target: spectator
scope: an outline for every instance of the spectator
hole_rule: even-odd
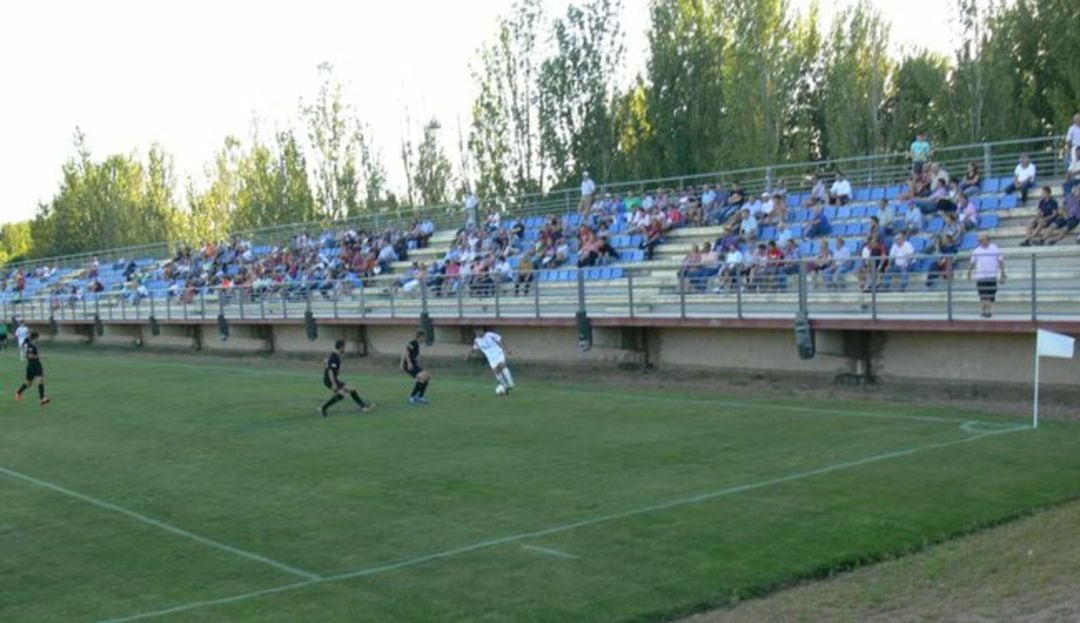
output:
[[[914,202],[910,202],[904,220],[904,233],[909,237],[916,235],[922,230],[924,217],[922,212]]]
[[[1071,158],[1070,164],[1080,158],[1080,154],[1075,151],[1080,145],[1080,113],[1073,115],[1072,124],[1067,131],[1066,138],[1066,156],[1067,160]]]
[[[828,195],[824,179],[820,176],[814,176],[814,183],[809,197],[807,201],[807,206],[826,203],[828,200]]]
[[[695,244],[692,246],[691,250],[685,257],[678,273],[679,285],[680,291],[684,292],[688,289],[687,286],[690,279],[698,274],[702,264],[702,258],[699,246]]]
[[[598,259],[596,263],[605,264],[619,260],[619,252],[611,245],[609,237],[606,234],[599,237]]]
[[[822,244],[820,249],[812,261],[807,264],[807,272],[808,276],[813,278],[814,282],[819,284],[824,279],[826,272],[832,268],[834,262],[832,249],[830,243],[826,240]]]
[[[1003,284],[1006,278],[1004,257],[999,248],[991,242],[989,234],[980,234],[978,246],[972,251],[967,276],[969,280],[975,275],[977,289],[981,303],[981,317],[990,319],[999,284]]]
[[[794,233],[789,227],[786,222],[781,221],[777,226],[776,231],[776,238],[778,245],[785,246],[789,240],[793,240],[795,237]]]
[[[1073,186],[1069,195],[1064,198],[1057,215],[1048,231],[1044,233],[1043,242],[1048,245],[1054,245],[1075,230],[1080,221],[1080,184]]]
[[[1019,192],[1021,205],[1026,204],[1028,192],[1035,184],[1036,176],[1036,167],[1027,154],[1020,156],[1020,160],[1014,171],[1014,177],[1012,181],[1003,191],[1006,194],[1011,194],[1015,192]]]
[[[861,252],[863,261],[858,274],[860,289],[865,292],[876,288],[887,265],[887,258],[888,252],[877,236],[871,235],[867,240]]]
[[[932,148],[925,132],[918,132],[915,139],[910,146],[910,155],[912,162],[913,172],[917,174],[921,173],[925,164],[932,155]]]
[[[710,243],[706,242],[703,247],[702,254],[701,268],[692,285],[699,291],[704,291],[707,287],[709,279],[715,276],[719,273],[721,263],[719,253]]]
[[[838,172],[838,177],[830,187],[829,196],[829,202],[833,205],[846,205],[850,200],[852,193],[852,189],[850,184],[842,172]]]
[[[887,199],[880,199],[876,215],[882,231],[889,236],[893,235],[896,218],[895,211],[893,207]]]
[[[464,201],[464,206],[466,214],[466,220],[465,229],[472,229],[479,225],[479,220],[478,212],[479,204],[479,199],[473,192],[469,192]]]
[[[844,275],[852,269],[852,252],[842,237],[838,236],[835,240],[835,244],[832,253],[832,264],[823,270],[823,276],[827,287],[843,288],[845,284],[844,279]]]
[[[526,256],[521,258],[517,268],[517,277],[515,281],[514,294],[516,296],[520,294],[529,295],[530,286],[534,278],[533,262],[530,257]]]
[[[812,238],[829,235],[832,231],[832,226],[827,216],[824,211],[824,206],[819,205],[814,208],[812,216],[805,233],[805,238]]]
[[[744,277],[746,273],[745,258],[736,244],[729,244],[726,248],[724,262],[720,273],[721,279],[715,291],[718,293],[724,292],[726,287],[731,287],[740,288]]]
[[[910,278],[910,274],[914,268],[915,264],[914,256],[915,252],[913,245],[907,240],[903,234],[898,234],[890,248],[889,255],[888,277],[886,285],[887,289],[893,289],[893,279],[895,275],[900,275],[900,291],[906,291]]]
[[[595,192],[595,184],[591,178],[588,171],[584,171],[580,190],[581,196],[579,207],[579,214],[584,215],[588,213],[592,205]]]
[[[939,183],[943,181],[947,187],[951,179],[951,178],[947,171],[937,162],[931,162],[929,165],[929,176],[932,188],[936,189]]]
[[[767,243],[765,247],[765,266],[760,272],[760,277],[761,285],[767,290],[773,290],[779,287],[784,267],[784,251],[777,246],[776,242],[773,240]]]
[[[744,208],[741,212],[742,216],[739,227],[740,236],[744,242],[751,243],[757,239],[758,235],[758,221],[748,209]]]
[[[1019,246],[1024,247],[1030,246],[1034,243],[1041,243],[1043,237],[1049,227],[1057,216],[1058,208],[1057,202],[1052,198],[1052,189],[1048,186],[1044,186],[1041,191],[1041,195],[1036,215],[1030,224],[1027,230],[1025,239],[1021,242]]]
[[[965,195],[958,196],[957,213],[962,228],[966,231],[977,229],[979,224],[979,217],[977,205]]]
[[[956,239],[946,236],[936,240],[933,252],[935,256],[931,261],[931,265],[927,275],[926,282],[927,288],[933,288],[941,280],[952,279],[955,258],[959,251],[959,244]]]
[[[641,243],[640,248],[644,250],[646,260],[652,260],[657,246],[662,242],[664,230],[661,219],[655,218],[650,223],[646,229],[645,234],[645,240]]]
[[[789,276],[798,274],[801,261],[802,254],[799,246],[794,239],[789,239],[787,243],[781,248],[783,253],[782,257],[783,261],[779,271],[779,286],[781,290],[786,290]],[[824,249],[828,249],[828,244],[826,240],[822,247]]]
[[[1080,184],[1080,145],[1074,149],[1074,156],[1066,171],[1065,181],[1063,185],[1063,197],[1069,197],[1073,188]]]
[[[973,161],[968,164],[965,176],[960,185],[960,189],[963,194],[969,198],[979,194],[981,192],[982,176],[981,170],[978,163]]]

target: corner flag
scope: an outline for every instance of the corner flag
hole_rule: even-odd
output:
[[[1069,336],[1049,331],[1038,329],[1037,334],[1035,358],[1033,414],[1033,428],[1037,428],[1038,424],[1039,369],[1039,362],[1042,357],[1062,358],[1071,359],[1074,355],[1075,338]]]

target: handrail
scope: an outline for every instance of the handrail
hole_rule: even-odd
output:
[[[845,173],[854,184],[891,184],[903,179],[910,169],[907,154],[898,152],[791,163],[785,163],[648,179],[599,184],[597,193],[618,192],[621,188],[641,191],[668,186],[684,187],[687,183],[714,180],[719,182],[744,181],[748,191],[755,192],[769,188],[779,177],[803,177],[833,170],[842,165]],[[1001,176],[1010,171],[1017,155],[1024,152],[1030,153],[1038,168],[1052,167],[1051,175],[1056,176],[1062,172],[1061,154],[1064,144],[1062,137],[1054,135],[940,147],[935,150],[935,157],[954,174],[960,174],[959,168],[973,159],[981,162],[985,176]],[[463,209],[459,203],[396,210],[383,209],[339,221],[319,221],[284,224],[233,232],[228,236],[257,239],[273,236],[277,239],[309,229],[380,228],[380,221],[400,224],[402,219],[431,219],[439,226],[462,223]],[[541,193],[532,193],[514,196],[488,198],[484,203],[489,206],[496,205],[509,217],[526,217],[550,212],[558,207],[574,210],[579,196],[577,188],[564,188]],[[94,257],[112,259],[138,254],[166,252],[179,241],[158,241],[151,243],[45,258],[4,265],[5,270],[43,266],[64,266]],[[999,148],[1028,145],[1030,149],[1001,152]],[[804,183],[790,187],[794,191],[809,189]],[[972,152],[947,159],[942,156]],[[855,163],[866,164],[861,168],[849,167]]]
[[[905,274],[882,268],[889,258],[851,258],[842,269],[823,272],[812,257],[734,270],[721,264],[715,276],[679,270],[675,278],[637,275],[633,264],[542,269],[496,281],[432,276],[422,282],[407,274],[363,278],[358,288],[349,280],[291,281],[266,287],[186,287],[173,293],[137,289],[130,283],[122,289],[76,298],[64,290],[18,300],[0,297],[0,317],[17,317],[40,323],[62,320],[96,321],[211,320],[222,314],[228,319],[301,318],[309,308],[317,318],[353,318],[382,317],[416,319],[424,309],[434,318],[572,317],[579,308],[591,315],[614,317],[749,317],[790,318],[804,310],[811,319],[841,315],[876,318],[880,312],[918,319],[931,316],[951,319],[974,313],[978,298],[975,284],[965,279],[971,255],[966,251],[955,255],[921,254],[912,257],[913,270]],[[1010,278],[999,283],[999,303],[1013,319],[1018,315],[1035,320],[1080,316],[1080,272],[1075,267],[1080,251],[1052,253],[1010,249],[1002,250]],[[576,287],[580,278],[586,287]],[[1046,265],[1057,259],[1059,266]]]

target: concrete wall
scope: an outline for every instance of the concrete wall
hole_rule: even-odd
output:
[[[753,374],[807,375],[822,378],[855,371],[856,360],[841,356],[822,355],[807,361],[798,358],[792,329],[627,327],[594,329],[594,348],[579,353],[575,328],[521,324],[497,328],[513,351],[513,361],[566,366],[612,368],[646,363],[659,369],[729,370]],[[177,348],[236,353],[320,354],[328,352],[336,339],[347,339],[349,352],[387,358],[398,358],[417,326],[364,325],[319,325],[317,341],[307,339],[303,324],[245,325],[233,321],[228,341],[220,341],[216,324],[161,325],[160,335],[152,336],[149,326],[106,324],[103,336],[95,335],[92,325],[60,325],[54,337],[48,325],[32,327],[49,340],[129,346],[141,339],[146,347]],[[874,334],[874,373],[883,382],[910,380],[981,384],[1009,383],[1028,384],[1032,380],[1033,335],[1018,333],[964,333],[899,331]],[[464,357],[471,349],[472,331],[468,327],[436,326],[436,343],[424,352],[431,359]],[[1043,360],[1043,379],[1046,383],[1080,388],[1080,360]]]

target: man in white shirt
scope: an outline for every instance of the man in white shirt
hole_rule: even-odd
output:
[[[511,353],[499,334],[479,327],[474,329],[475,338],[472,351],[480,351],[486,358],[500,386],[508,392],[514,388],[514,382],[506,361],[506,356]]]
[[[475,193],[470,192],[465,199],[464,206],[466,213],[466,229],[471,229],[477,226],[479,221],[478,216],[479,200]]]
[[[843,287],[844,283],[844,279],[843,275],[850,271],[852,267],[851,259],[852,255],[851,250],[847,245],[842,237],[838,236],[832,249],[832,263],[822,271],[824,280],[827,286],[832,287]]]
[[[781,221],[777,226],[776,235],[777,244],[782,247],[786,245],[788,241],[794,239],[794,234],[788,226],[786,222]]]
[[[1036,167],[1027,154],[1023,154],[1018,164],[1014,170],[1014,180],[1002,191],[1006,194],[1010,194],[1019,191],[1020,193],[1021,205],[1026,203],[1028,191],[1035,185],[1036,175]]]
[[[838,173],[838,176],[830,188],[829,196],[830,204],[835,205],[846,205],[850,200],[852,193],[852,189],[850,184],[846,178],[842,173]]]
[[[966,278],[970,280],[974,272],[978,292],[982,306],[981,317],[990,319],[999,283],[1003,283],[1006,279],[1004,257],[999,248],[991,242],[988,234],[982,233],[979,238],[979,245],[972,251]]]
[[[1074,186],[1080,185],[1080,145],[1074,148],[1073,158],[1066,171],[1066,178],[1063,187],[1063,198],[1068,197]]]
[[[745,209],[743,211],[744,217],[740,225],[740,232],[743,238],[748,241],[756,240],[758,233],[758,221],[749,210]]]
[[[715,291],[720,294],[729,283],[737,288],[740,284],[744,271],[744,256],[736,245],[730,245],[727,251],[721,271],[721,277],[720,282]]]
[[[914,255],[915,251],[913,246],[903,234],[898,234],[894,240],[889,252],[889,262],[886,288],[891,291],[895,275],[900,274],[900,291],[905,291],[909,283],[910,275],[915,265]]]
[[[1072,124],[1067,131],[1066,138],[1066,153],[1067,163],[1071,163],[1077,161],[1076,149],[1080,148],[1080,113],[1073,115],[1073,120]]]
[[[584,171],[580,190],[581,192],[581,198],[579,206],[579,213],[583,215],[587,214],[591,208],[595,192],[595,184],[591,178],[588,171]]]

